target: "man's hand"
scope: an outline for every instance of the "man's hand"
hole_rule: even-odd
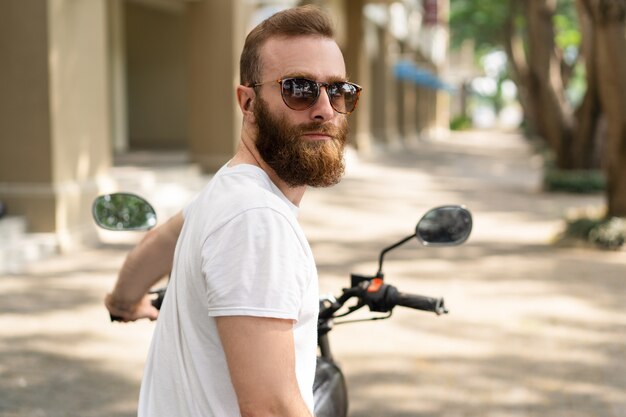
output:
[[[295,372],[295,356],[292,320],[244,316],[216,317],[217,327],[225,353],[231,378],[236,394],[242,417],[252,416],[275,417],[312,417],[301,395]]]
[[[121,321],[126,322],[136,321],[137,320],[146,318],[152,320],[152,321],[157,319],[159,311],[151,304],[152,298],[148,295],[144,296],[139,302],[133,305],[126,304],[116,299],[110,292],[105,298],[105,305],[111,315],[114,316],[120,317]]]
[[[184,222],[183,213],[179,212],[162,225],[148,232],[137,246],[127,255],[112,293],[105,295],[105,305],[111,314],[122,318],[122,322],[133,321],[144,318],[155,320],[158,315],[158,310],[152,306],[150,296],[146,294],[158,281],[171,272],[176,243]]]

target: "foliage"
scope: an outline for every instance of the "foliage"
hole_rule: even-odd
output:
[[[626,238],[626,219],[614,217],[603,222],[599,225],[591,230],[589,234],[589,241],[597,245],[607,249],[616,249],[624,245]]]
[[[501,49],[507,52],[510,77],[517,85],[518,98],[523,109],[526,128],[543,139],[556,155],[556,162],[561,169],[572,169],[599,166],[597,155],[606,155],[607,149],[624,149],[624,81],[626,77],[626,60],[624,50],[626,19],[626,0],[450,0],[451,47],[460,47],[466,39],[473,41],[478,58],[492,50]],[[624,216],[626,209],[624,170],[626,163],[620,153],[614,153],[604,168],[614,187],[604,188],[605,181],[601,174],[576,171],[569,174],[546,169],[546,188],[580,192],[606,189],[608,214]],[[599,242],[614,229],[608,226],[595,234]]]
[[[557,13],[553,18],[553,22],[555,30],[555,40],[557,47],[565,51],[569,49],[577,52],[580,47],[582,38],[576,10],[573,0],[561,0],[558,2]],[[574,61],[570,61],[569,65]]]
[[[624,246],[626,239],[626,219],[617,217],[607,218],[600,218],[583,216],[566,222],[565,230],[560,239],[562,242],[567,241],[579,241],[589,243],[604,249],[617,250]]]
[[[602,191],[606,190],[606,181],[604,173],[600,170],[561,170],[554,168],[547,168],[544,173],[544,189],[548,191],[562,191],[574,193],[590,193]]]
[[[515,11],[513,5],[514,1],[490,0],[450,0],[450,7],[451,47],[455,49],[459,48],[465,40],[469,39],[473,40],[477,54],[481,56],[495,49],[502,49],[503,44],[507,41],[504,37],[506,33],[503,29]],[[558,47],[564,50],[569,49],[573,52],[577,52],[581,42],[581,36],[576,13],[576,8],[573,0],[559,0],[556,13],[553,19],[556,35],[555,40]],[[523,17],[519,15],[513,17],[515,27],[520,31],[524,31],[526,26]]]
[[[472,128],[472,121],[470,117],[466,115],[460,115],[453,118],[450,123],[450,129],[454,131],[466,130]]]
[[[451,47],[456,50],[467,40],[471,40],[474,44],[477,62],[486,55],[495,51],[502,50],[504,45],[508,42],[505,27],[511,20],[516,31],[524,36],[528,30],[522,10],[517,9],[514,5],[524,3],[514,0],[450,0],[450,11]],[[555,35],[555,44],[565,64],[573,67],[572,76],[566,86],[568,100],[576,106],[581,100],[585,90],[584,76],[584,67],[577,64],[582,38],[574,0],[558,0],[556,12],[552,18]],[[499,75],[499,84],[502,80],[511,78],[509,73]]]
[[[496,48],[504,42],[502,28],[509,17],[511,12],[509,2],[507,1],[489,0],[451,0],[450,7],[451,47],[456,48],[461,46],[465,40],[470,39],[474,42],[476,50],[479,56]]]
[[[561,192],[587,194],[606,191],[606,177],[604,171],[597,169],[578,169],[562,170],[557,168],[555,161],[554,153],[549,149],[543,141],[536,141],[531,143],[534,147],[535,152],[539,153],[543,158],[544,162],[543,183],[543,190],[550,192]]]

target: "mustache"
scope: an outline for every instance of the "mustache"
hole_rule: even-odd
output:
[[[334,124],[327,122],[311,122],[313,123],[302,124],[297,127],[295,132],[297,136],[307,133],[317,133],[322,134],[329,135],[336,139],[346,130],[345,122],[338,126]]]

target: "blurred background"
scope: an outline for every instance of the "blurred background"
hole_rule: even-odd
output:
[[[235,102],[239,57],[247,32],[261,20],[283,8],[311,2],[327,9],[333,18],[350,79],[364,87],[357,111],[349,117],[351,137],[345,181],[329,190],[308,190],[300,216],[319,265],[322,291],[336,294],[352,272],[371,273],[380,248],[409,233],[422,212],[437,204],[465,203],[475,215],[475,229],[467,245],[452,250],[398,251],[389,262],[389,278],[404,291],[446,296],[452,315],[437,319],[400,311],[389,321],[343,328],[332,334],[332,343],[348,377],[352,416],[626,416],[626,316],[623,312],[626,226],[626,0],[5,0],[0,1],[0,357],[0,416],[134,416],[141,373],[153,323],[110,326],[101,299],[112,286],[126,251],[142,236],[99,232],[90,217],[93,197],[111,191],[131,191],[150,198],[161,220],[179,210],[234,153],[242,121]]]
[[[626,216],[626,80],[623,1],[578,0],[512,1],[417,0],[231,1],[136,0],[78,1],[65,0],[7,1],[0,3],[1,85],[0,198],[4,215],[15,217],[1,228],[0,271],[23,256],[17,249],[9,254],[9,237],[21,230],[37,234],[30,254],[71,250],[95,239],[88,208],[95,195],[118,188],[109,168],[149,150],[152,156],[175,155],[209,174],[221,166],[235,150],[241,122],[233,91],[238,81],[238,60],[245,36],[251,27],[279,9],[312,2],[328,9],[336,24],[350,79],[365,87],[358,111],[350,118],[352,146],[361,157],[377,150],[410,146],[422,140],[448,137],[450,129],[519,129],[545,151],[549,179],[558,188],[575,170],[583,188],[606,189],[609,216]]]

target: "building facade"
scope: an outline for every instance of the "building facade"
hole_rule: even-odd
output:
[[[448,127],[449,90],[439,79],[445,78],[447,57],[447,0],[374,1],[370,0],[275,1],[265,0],[8,0],[0,3],[0,154],[0,201],[4,201],[10,214],[25,217],[29,231],[55,234],[61,250],[70,250],[94,237],[90,208],[94,197],[112,186],[106,178],[116,156],[143,150],[181,150],[205,172],[212,172],[225,163],[235,150],[241,123],[234,92],[239,72],[239,55],[247,32],[258,22],[280,8],[313,2],[329,10],[338,28],[338,41],[346,59],[349,78],[365,87],[358,110],[350,117],[352,145],[364,155],[379,147],[411,145],[423,138],[445,134]]]

